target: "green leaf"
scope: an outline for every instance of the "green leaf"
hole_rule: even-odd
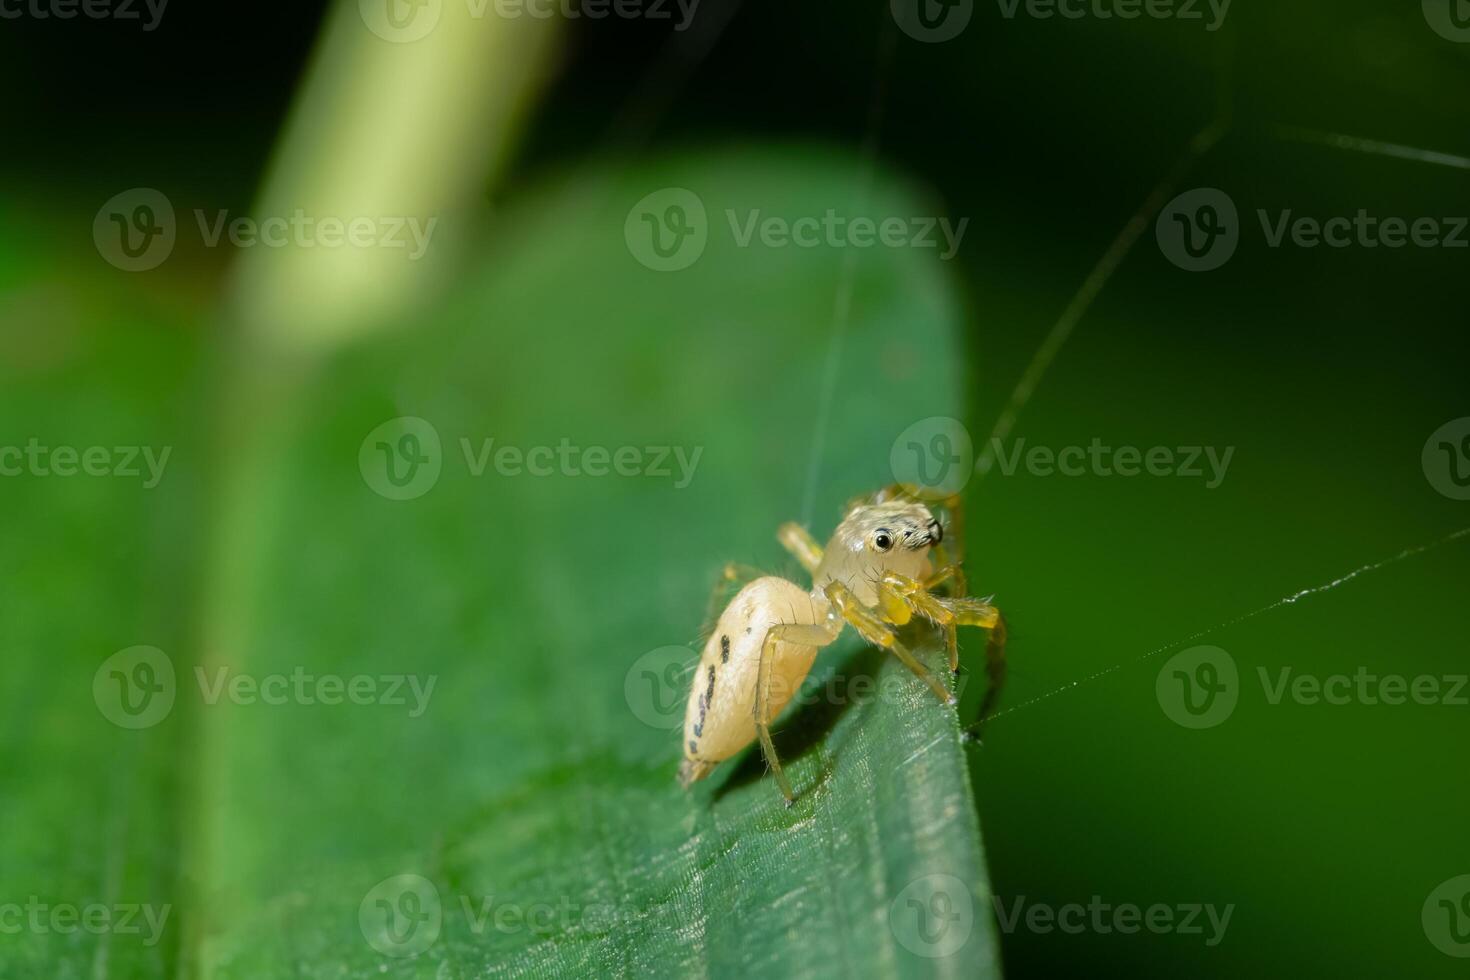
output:
[[[192,501],[179,450],[188,415],[192,346],[176,315],[130,294],[126,304],[102,302],[96,290],[55,276],[55,258],[38,254],[36,228],[5,223],[12,242],[25,242],[29,282],[7,284],[0,302],[0,509],[4,515],[0,629],[0,712],[4,762],[0,767],[0,915],[0,975],[8,977],[173,976],[179,923],[176,850],[188,765],[183,715],[170,711],[147,730],[126,730],[109,720],[109,657],[125,648],[145,643],[180,650],[187,640],[177,604],[187,601],[183,557]],[[151,476],[144,450],[159,464]]]
[[[684,690],[663,684],[661,647],[683,646],[692,665],[711,585],[728,559],[798,576],[773,537],[781,520],[809,518],[818,537],[828,533],[846,499],[890,482],[889,450],[900,431],[926,416],[960,414],[959,308],[933,251],[737,244],[728,216],[935,215],[935,207],[883,177],[867,188],[858,161],[811,152],[679,158],[633,175],[567,178],[503,219],[498,244],[462,277],[472,286],[428,321],[339,354],[302,379],[248,379],[233,426],[247,438],[213,447],[231,493],[206,562],[200,650],[169,646],[187,722],[187,772],[178,953],[185,974],[214,978],[541,975],[995,976],[998,970],[982,847],[956,715],[899,665],[849,635],[819,657],[809,701],[785,715],[776,739],[799,799],[785,808],[754,747],[687,793],[675,783]],[[708,246],[695,264],[658,273],[637,261],[624,238],[625,217],[642,197],[668,186],[691,189],[707,209]],[[440,437],[438,482],[416,499],[387,500],[373,430],[404,415],[426,420]],[[590,460],[556,461],[554,475],[514,474],[502,447],[636,447],[641,466],[667,466],[670,475],[592,475]],[[851,288],[846,324],[833,334],[841,289]],[[474,476],[471,459],[492,439],[487,469]],[[161,729],[118,733],[156,747]],[[132,632],[96,648],[151,641]],[[931,641],[921,652],[937,668],[943,656]]]

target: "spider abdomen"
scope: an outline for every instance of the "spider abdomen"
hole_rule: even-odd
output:
[[[761,649],[770,626],[781,624],[814,624],[827,613],[818,599],[787,580],[765,576],[749,583],[734,597],[719,618],[693,675],[687,706],[683,735],[684,762],[679,773],[685,785],[705,776],[714,765],[740,752],[757,738],[754,710]],[[773,652],[770,686],[771,709],[773,717],[791,700],[810,671],[818,647],[777,641]]]

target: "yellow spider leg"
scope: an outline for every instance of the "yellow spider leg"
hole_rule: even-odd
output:
[[[778,527],[777,538],[784,548],[793,555],[809,574],[814,574],[822,561],[823,549],[807,530],[794,522],[788,522]]]
[[[941,567],[922,584],[927,591],[947,582],[947,592],[952,597],[964,597],[968,591],[968,582],[958,558],[951,560],[950,553],[943,542],[932,548],[934,558]],[[956,536],[960,532],[952,527],[949,536]],[[957,546],[954,551],[961,550]]]
[[[945,566],[939,566],[939,570],[920,583],[920,587],[926,592],[932,592],[961,572],[958,564],[945,564]]]
[[[957,626],[975,626],[989,631],[986,650],[987,670],[990,685],[981,715],[983,721],[998,694],[1004,680],[1006,631],[1004,620],[999,610],[988,602],[970,597],[942,598],[928,594],[925,585],[899,573],[888,571],[880,583],[879,596],[903,601],[938,624],[944,630],[952,671],[958,667],[956,632]]]
[[[865,607],[845,585],[834,581],[826,586],[825,593],[847,622],[851,624],[865,640],[890,652],[930,687],[943,703],[954,703],[955,699],[941,681],[907,650],[892,630],[875,611]]]
[[[763,640],[757,675],[757,687],[753,713],[759,739],[764,757],[788,806],[793,802],[794,794],[782,768],[768,728],[773,720],[770,709],[771,675],[776,643],[782,642],[819,647],[829,645],[836,637],[837,631],[826,625],[778,624],[769,628]]]
[[[987,602],[972,598],[938,600],[955,613],[957,624],[977,626],[989,631],[986,649],[986,669],[989,685],[975,727],[979,727],[988,717],[999,695],[1006,676],[1005,650],[1007,637],[1006,623],[1003,616],[997,608]]]
[[[899,603],[905,608],[901,619],[884,618],[901,625],[908,621],[912,612],[918,612],[938,624],[944,634],[951,671],[958,669],[957,631],[957,616],[945,603],[928,592],[927,580],[923,584],[898,572],[888,571],[879,585],[878,590],[883,607],[882,611],[886,614],[888,604]]]

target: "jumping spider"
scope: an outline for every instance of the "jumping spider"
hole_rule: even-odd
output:
[[[688,697],[679,780],[686,788],[758,738],[766,760],[788,805],[795,798],[770,739],[770,724],[799,689],[820,648],[832,644],[849,624],[866,640],[892,653],[946,704],[954,701],[947,687],[901,643],[894,631],[919,613],[944,631],[951,671],[958,669],[957,626],[976,626],[990,631],[986,663],[990,686],[980,717],[984,718],[1003,680],[1005,627],[1001,614],[990,602],[965,596],[965,581],[959,560],[950,560],[943,545],[945,529],[911,486],[895,485],[851,503],[824,550],[805,529],[791,522],[781,526],[776,537],[814,579],[810,592],[783,578],[767,576],[735,564],[727,565],[714,597],[734,581],[748,581],[719,616],[702,654]],[[957,496],[940,502],[950,516],[950,540],[962,541],[961,512]],[[947,598],[930,591],[947,585]]]

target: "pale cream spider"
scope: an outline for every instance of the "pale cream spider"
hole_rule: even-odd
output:
[[[998,609],[987,601],[966,597],[961,563],[946,558],[943,526],[911,487],[895,485],[852,503],[824,550],[804,528],[789,522],[778,530],[777,538],[814,578],[810,592],[783,578],[766,576],[732,563],[726,567],[711,604],[730,583],[753,577],[723,610],[706,644],[688,695],[679,780],[686,788],[757,739],[788,806],[794,797],[770,738],[770,725],[809,674],[818,649],[834,642],[848,624],[869,642],[889,651],[930,687],[942,702],[954,703],[948,688],[901,643],[893,628],[908,623],[916,612],[936,624],[944,633],[951,671],[958,668],[956,629],[963,624],[990,630],[986,664],[990,685],[981,713],[982,720],[999,690],[1004,673],[1005,624]],[[958,497],[941,501],[950,516],[950,541],[963,541]],[[930,591],[947,583],[951,596],[937,596]]]

